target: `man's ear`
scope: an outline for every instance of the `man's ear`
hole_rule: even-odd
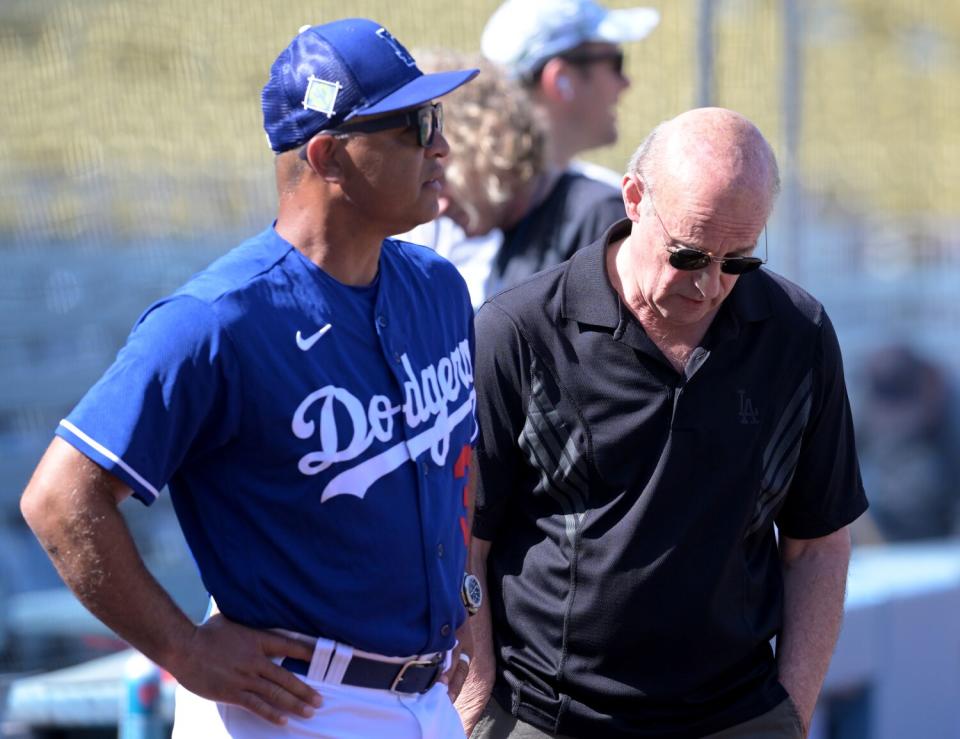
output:
[[[633,222],[638,222],[640,218],[640,211],[641,203],[646,194],[645,188],[640,178],[632,174],[628,173],[623,176],[621,184],[621,191],[627,217]]]
[[[342,175],[342,168],[338,160],[338,152],[340,148],[340,143],[334,136],[320,133],[308,141],[304,149],[304,157],[311,168],[323,179],[329,181],[339,181]]]
[[[571,71],[567,62],[560,58],[554,57],[545,64],[541,73],[540,85],[543,96],[549,101],[567,103],[571,102],[575,99],[576,95],[571,79]]]

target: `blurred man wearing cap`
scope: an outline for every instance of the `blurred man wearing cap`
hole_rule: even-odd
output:
[[[773,150],[756,127],[734,111],[709,108],[690,111],[657,127],[637,150],[621,183],[627,216],[567,262],[487,301],[477,315],[477,505],[470,551],[472,571],[489,585],[489,596],[472,623],[475,655],[458,707],[469,729],[493,691],[473,739],[510,737],[800,739],[805,736],[839,630],[850,545],[849,526],[866,508],[837,338],[822,305],[796,285],[763,269],[767,247],[757,250],[780,183]]]
[[[659,13],[653,8],[607,9],[591,0],[506,0],[489,19],[481,38],[481,50],[485,57],[504,66],[528,88],[535,102],[545,115],[549,127],[550,159],[559,171],[565,170],[577,154],[586,150],[615,143],[617,139],[616,104],[629,82],[623,71],[624,56],[620,44],[645,38],[659,23]],[[619,185],[618,178],[611,172],[614,186]]]
[[[62,423],[22,498],[22,511],[67,583],[91,612],[179,680],[175,737],[375,736],[444,738],[463,734],[452,703],[469,665],[467,613],[477,610],[480,594],[464,573],[469,507],[466,470],[475,433],[472,310],[464,283],[452,266],[427,249],[386,238],[436,216],[446,144],[440,104],[433,101],[473,78],[476,69],[424,76],[404,47],[385,29],[369,20],[350,19],[302,29],[275,61],[261,97],[265,129],[276,158],[279,209],[275,223],[225,256],[141,316],[115,363]],[[131,495],[149,505],[166,485],[215,609],[203,625],[193,625],[143,567],[117,505]]]
[[[629,83],[623,72],[623,56],[619,43],[643,38],[658,24],[659,16],[655,10],[644,8],[610,11],[588,0],[508,0],[491,16],[481,39],[482,54],[502,67],[529,94],[535,113],[547,130],[546,166],[511,203],[492,238],[500,243],[488,251],[483,298],[513,286],[534,273],[556,265],[600,236],[611,223],[623,217],[624,212],[616,175],[598,166],[570,161],[578,152],[616,142],[616,102]],[[448,232],[438,247],[448,253],[466,253],[463,234]],[[451,213],[471,209],[470,193],[447,194]]]

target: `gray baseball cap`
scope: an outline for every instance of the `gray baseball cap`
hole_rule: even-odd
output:
[[[491,16],[484,29],[481,39],[481,52],[490,60],[504,66],[514,77],[525,77],[537,71],[551,58],[587,42],[620,43],[639,40],[647,36],[659,23],[660,15],[656,9],[644,7],[624,9],[607,9],[592,0],[506,0]]]

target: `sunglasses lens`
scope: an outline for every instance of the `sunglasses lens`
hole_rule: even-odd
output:
[[[420,146],[425,148],[431,145],[433,139],[434,131],[432,114],[429,108],[421,108],[418,112],[418,126],[419,142]]]
[[[431,146],[437,133],[442,133],[443,127],[443,113],[441,105],[437,103],[438,104],[425,106],[418,110],[419,144],[425,148]]]
[[[623,51],[611,51],[611,52],[572,54],[561,57],[571,64],[585,66],[600,63],[608,64],[618,75],[623,76],[624,61],[625,57]]]
[[[761,266],[763,262],[760,258],[752,257],[743,257],[739,258],[731,258],[724,261],[721,266],[721,271],[728,274],[741,275],[755,270]]]
[[[671,252],[669,259],[670,264],[676,269],[683,271],[689,271],[701,269],[709,263],[709,256],[697,250],[688,248],[679,248]]]

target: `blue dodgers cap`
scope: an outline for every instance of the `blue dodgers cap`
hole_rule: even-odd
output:
[[[448,93],[475,77],[479,70],[475,69],[444,72],[426,75],[418,68],[412,56],[386,29],[371,20],[354,18],[340,20],[321,25],[304,27],[277,58],[271,68],[270,77],[262,91],[262,106],[265,130],[272,150],[279,153],[298,147],[323,130],[335,127],[355,117],[385,113],[416,106]]]

